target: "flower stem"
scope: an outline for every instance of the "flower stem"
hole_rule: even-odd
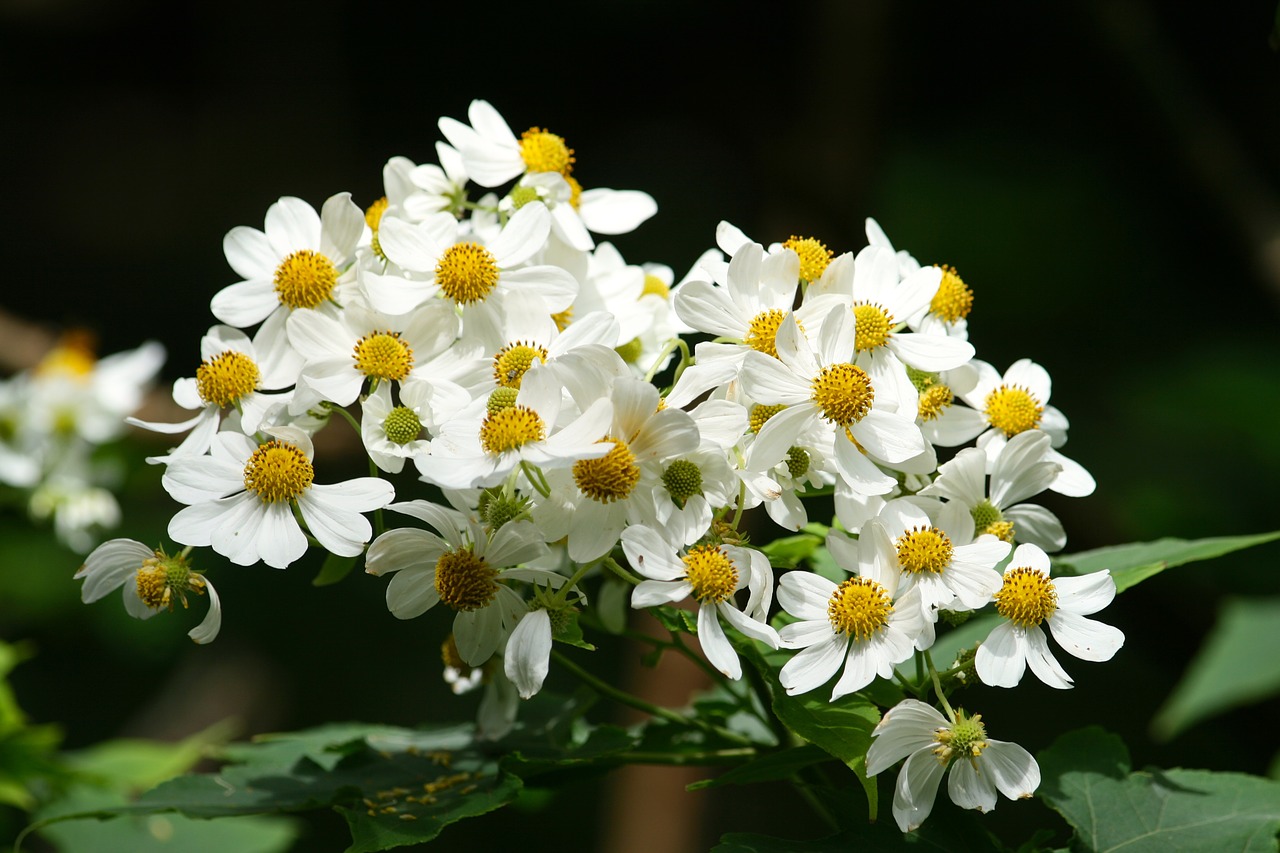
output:
[[[932,661],[929,651],[924,651],[923,656],[933,683],[934,689],[949,719],[954,722],[956,718],[953,710],[948,701],[942,688],[939,676]]]

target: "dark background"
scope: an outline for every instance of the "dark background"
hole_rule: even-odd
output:
[[[524,4],[184,3],[0,2],[0,256],[6,260],[0,309],[47,327],[90,326],[108,353],[156,337],[170,349],[166,380],[193,373],[212,294],[236,278],[221,255],[221,235],[239,223],[260,227],[267,207],[282,194],[313,203],[346,189],[362,207],[381,195],[381,165],[394,154],[432,162],[439,115],[464,118],[471,98],[490,99],[516,131],[538,124],[568,139],[584,186],[645,189],[659,202],[659,215],[617,242],[629,262],[662,261],[684,274],[726,218],[766,244],[796,234],[819,237],[837,252],[861,248],[866,215],[924,263],[953,263],[976,292],[970,340],[997,369],[1031,356],[1054,376],[1053,402],[1073,420],[1067,452],[1097,476],[1094,497],[1045,501],[1065,520],[1070,551],[1134,540],[1257,532],[1280,527],[1274,494],[1280,470],[1277,310],[1280,278],[1280,56],[1269,45],[1274,3],[1067,2],[1038,4],[794,3],[751,12],[742,4],[659,2]],[[193,613],[133,623],[113,601],[84,609],[69,578],[79,560],[6,518],[0,554],[0,638],[35,640],[39,656],[13,676],[21,700],[36,719],[62,722],[70,747],[123,733],[171,737],[233,712],[249,732],[351,718],[403,724],[470,715],[472,703],[443,704],[435,655],[444,621],[397,622],[384,611],[381,583],[361,576],[319,591],[308,585],[316,566],[239,569],[199,556],[223,592],[227,623],[215,646],[194,650],[184,638]],[[996,734],[1037,750],[1079,722],[1101,722],[1127,735],[1136,763],[1266,772],[1276,739],[1255,737],[1277,710],[1274,701],[1203,724],[1169,744],[1152,741],[1144,728],[1210,627],[1224,596],[1277,592],[1275,545],[1240,557],[1184,567],[1148,582],[1103,613],[1129,637],[1113,665],[1066,662],[1079,687],[1065,694],[1031,683],[1017,692],[979,697]],[[174,507],[158,489],[159,470],[132,471],[121,535],[158,540]],[[731,829],[800,830],[719,802],[708,819],[707,840]],[[1014,840],[1043,815],[1003,806]],[[581,832],[582,849],[593,849],[596,828]]]

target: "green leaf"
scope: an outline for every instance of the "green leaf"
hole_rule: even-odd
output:
[[[1133,543],[1117,546],[1110,546],[1061,557],[1054,561],[1058,573],[1079,575],[1109,569],[1116,583],[1117,592],[1121,592],[1167,569],[1191,562],[1210,559],[1280,539],[1280,531],[1262,534],[1189,540],[1166,538],[1146,543]]]
[[[608,576],[603,581],[595,599],[595,609],[601,627],[610,634],[619,634],[626,628],[629,611],[629,602],[631,586],[618,578]]]
[[[669,631],[673,633],[687,633],[696,635],[697,631],[696,618],[696,613],[669,605],[648,608],[650,613]]]
[[[560,630],[554,634],[554,640],[589,651],[594,651],[596,647],[585,640],[579,621],[579,613],[570,611],[565,611],[566,620]]]
[[[1120,739],[1095,726],[1066,734],[1037,756],[1044,779],[1037,794],[1077,831],[1072,850],[1109,851],[1122,849],[1127,853],[1167,853],[1172,850],[1205,851],[1275,851],[1280,822],[1280,783],[1243,774],[1180,769],[1131,772],[1128,752]]]
[[[959,850],[968,853],[1000,853],[1007,848],[986,829],[983,815],[964,811],[940,801],[925,824],[915,832],[903,834],[892,819],[847,827],[838,834],[814,840],[791,840],[751,833],[731,833],[723,836],[713,853],[864,853],[954,853]],[[945,793],[939,792],[939,798],[946,800]]]
[[[344,557],[330,553],[324,561],[319,572],[312,581],[312,586],[321,587],[335,584],[344,579],[353,569],[359,561],[359,557]]]
[[[799,737],[821,748],[842,761],[855,773],[867,796],[869,816],[874,820],[877,812],[878,794],[876,780],[865,775],[865,756],[870,743],[872,730],[880,720],[879,710],[872,702],[857,694],[844,696],[835,702],[829,702],[821,689],[797,696],[789,696],[778,680],[778,674],[788,655],[785,651],[762,655],[754,644],[738,645],[738,650],[757,670],[763,678],[770,695],[771,706],[777,719]]]
[[[1280,648],[1280,598],[1258,600],[1232,599],[1224,603],[1217,624],[1152,722],[1152,731],[1157,738],[1169,740],[1198,722],[1234,707],[1266,698],[1280,691],[1280,656],[1275,651]]]
[[[810,559],[818,547],[822,545],[823,539],[807,533],[803,533],[796,535],[775,539],[759,549],[769,558],[771,565],[775,568],[791,569],[802,562]]]

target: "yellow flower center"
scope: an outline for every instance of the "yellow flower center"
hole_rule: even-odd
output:
[[[1030,567],[1019,567],[1004,572],[1002,588],[995,594],[995,605],[998,613],[1018,626],[1025,628],[1036,626],[1053,615],[1057,607],[1057,593],[1048,575]]]
[[[292,309],[303,308],[314,308],[325,300],[330,299],[338,277],[338,273],[333,263],[323,254],[304,248],[289,255],[280,263],[274,275],[274,288],[280,303]]]
[[[752,406],[749,412],[749,427],[752,433],[759,433],[761,429],[768,420],[776,414],[787,407],[781,404],[775,405],[756,404]]]
[[[855,351],[860,352],[871,350],[880,347],[888,341],[895,323],[894,318],[885,308],[877,304],[865,303],[854,306],[853,311],[855,318]]]
[[[602,503],[607,503],[628,498],[639,479],[640,471],[633,454],[624,440],[607,435],[601,442],[614,442],[614,447],[604,456],[598,459],[580,460],[573,465],[572,472],[577,486],[585,496]]]
[[[1019,386],[1002,385],[988,394],[985,401],[985,413],[990,424],[1010,438],[1022,432],[1038,427],[1045,409],[1028,390]]]
[[[670,289],[666,282],[654,274],[646,274],[643,285],[641,296],[650,295],[656,295],[664,299],[668,299],[670,294]]]
[[[521,155],[528,172],[558,172],[566,177],[571,173],[575,159],[573,150],[567,147],[563,138],[534,126],[522,134],[520,144]]]
[[[457,611],[473,611],[488,605],[497,594],[498,586],[496,579],[499,573],[483,559],[478,557],[469,549],[448,551],[440,557],[435,568],[434,584],[441,601]]]
[[[973,291],[967,286],[953,267],[949,265],[938,265],[943,273],[938,290],[933,297],[930,304],[930,312],[951,323],[955,323],[960,319],[967,317],[971,310],[974,296]]]
[[[436,279],[445,295],[459,304],[468,304],[485,300],[497,284],[499,273],[495,258],[487,249],[473,242],[454,244],[446,250],[440,259],[435,270]]]
[[[818,377],[813,380],[811,399],[820,409],[824,418],[835,425],[846,428],[859,421],[870,411],[874,398],[874,392],[868,374],[857,366],[845,362],[824,367]]]
[[[65,333],[57,346],[44,356],[34,370],[35,375],[42,377],[58,376],[83,381],[88,379],[96,365],[94,337],[90,332],[77,330]]]
[[[938,728],[934,733],[938,744],[931,752],[943,766],[947,766],[956,758],[977,758],[988,745],[985,728],[978,713],[969,718],[963,710],[958,710],[956,721],[951,726]]]
[[[541,418],[533,409],[519,405],[512,405],[487,412],[480,429],[480,442],[485,452],[494,455],[520,447],[526,444],[543,440],[545,436],[545,426]]]
[[[569,186],[571,191],[570,200],[571,207],[575,210],[579,210],[581,197],[583,189],[578,180],[567,173],[564,177]]]
[[[495,355],[493,372],[495,381],[499,387],[520,389],[523,376],[530,368],[535,360],[544,364],[548,358],[548,351],[540,346],[523,342],[515,342],[503,348]]]
[[[463,660],[457,646],[454,636],[451,632],[441,646],[441,656],[443,665],[460,671],[465,677],[473,668]]]
[[[783,248],[795,251],[800,259],[800,278],[805,281],[815,281],[820,278],[833,258],[833,253],[821,242],[813,238],[803,238],[792,235],[789,239],[782,243]]]
[[[558,331],[562,332],[571,324],[573,317],[573,307],[571,306],[562,311],[551,314],[550,316]]]
[[[938,418],[954,401],[954,394],[948,386],[941,384],[933,384],[919,395],[919,413],[922,420],[929,421]]]
[[[914,573],[939,573],[950,565],[954,550],[952,542],[944,532],[935,527],[915,527],[899,537],[896,542],[897,555],[902,569]]]
[[[260,446],[250,457],[244,469],[244,481],[246,489],[255,493],[265,503],[296,500],[312,483],[314,476],[313,466],[302,450],[293,444],[277,440],[272,440]]]
[[[387,260],[380,245],[378,232],[382,218],[389,205],[388,199],[384,196],[378,199],[365,210],[365,220],[372,233],[371,248],[378,257]]]
[[[399,332],[387,331],[372,333],[363,337],[355,344],[353,355],[356,368],[359,372],[372,379],[401,381],[408,376],[413,366],[413,351],[401,338]]]
[[[224,408],[236,403],[257,388],[260,378],[259,368],[250,357],[238,351],[227,350],[202,362],[196,372],[197,391],[202,401]]]
[[[1010,543],[1014,542],[1015,530],[1014,522],[1005,520],[989,523],[983,528],[977,531],[978,535],[985,534],[991,534],[1003,542]]]
[[[738,573],[733,563],[721,547],[712,545],[692,547],[682,559],[687,568],[687,577],[693,589],[694,596],[699,602],[716,604],[730,599],[736,589],[738,581]]]
[[[744,342],[753,349],[773,357],[777,357],[776,344],[776,338],[777,332],[785,316],[784,312],[779,309],[768,309],[754,316],[751,322]]]
[[[174,609],[175,603],[181,603],[184,608],[188,607],[187,593],[204,594],[206,585],[203,576],[190,570],[183,556],[168,557],[163,551],[156,551],[155,556],[144,561],[136,576],[136,586],[139,599],[154,611],[163,608]]]
[[[868,578],[854,577],[844,581],[833,593],[828,605],[828,617],[835,631],[857,639],[867,639],[887,625],[889,617],[893,610],[889,595],[883,586]]]

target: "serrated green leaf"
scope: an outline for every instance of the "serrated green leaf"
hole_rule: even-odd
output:
[[[1166,853],[1171,850],[1206,851],[1275,851],[1280,822],[1280,782],[1242,774],[1179,769],[1131,772],[1127,751],[1120,739],[1095,726],[1065,734],[1037,756],[1044,779],[1037,794],[1077,831],[1073,849],[1102,852],[1122,849],[1127,853]]]
[[[579,621],[577,612],[566,612],[567,618],[559,631],[555,633],[554,638],[557,642],[560,642],[589,651],[594,651],[596,647],[585,640]]]
[[[669,631],[676,633],[685,633],[696,635],[697,631],[696,618],[696,613],[672,606],[665,605],[649,608],[649,612]]]
[[[335,584],[342,580],[352,571],[359,561],[359,557],[344,557],[329,553],[323,563],[320,570],[312,581],[312,586],[321,587]]]
[[[1280,690],[1280,656],[1275,653],[1280,647],[1280,597],[1262,600],[1232,599],[1224,602],[1217,624],[1152,722],[1152,730],[1157,739],[1170,739],[1198,722],[1231,708],[1274,695]]]
[[[1110,546],[1060,557],[1054,561],[1056,572],[1063,574],[1085,574],[1108,569],[1116,583],[1117,592],[1121,592],[1167,569],[1191,562],[1210,559],[1280,539],[1280,531],[1262,534],[1189,540],[1166,538],[1150,542]]]

